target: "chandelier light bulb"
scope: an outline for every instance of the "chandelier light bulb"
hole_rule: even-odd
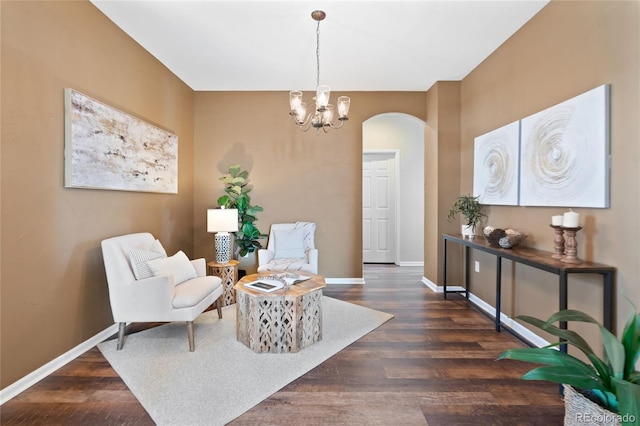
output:
[[[323,111],[327,106],[329,102],[330,94],[330,87],[326,85],[318,85],[316,93],[316,102],[318,111]]]

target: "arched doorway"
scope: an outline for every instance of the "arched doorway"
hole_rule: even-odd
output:
[[[405,113],[386,113],[369,118],[363,124],[363,263],[394,263],[401,266],[422,266],[424,261],[424,121]]]

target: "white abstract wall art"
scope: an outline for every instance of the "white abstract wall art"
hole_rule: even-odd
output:
[[[480,200],[483,204],[494,205],[518,205],[518,191],[520,123],[517,121],[475,138],[474,145],[474,168],[473,195],[480,196]]]
[[[65,187],[165,193],[178,193],[178,141],[177,136],[109,106],[71,89],[66,88],[65,93]]]
[[[609,186],[610,164],[609,131],[609,85],[603,85],[521,120],[521,163],[520,204],[526,206],[548,206],[609,208]]]

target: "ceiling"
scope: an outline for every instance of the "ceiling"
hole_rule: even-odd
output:
[[[462,79],[547,4],[548,0],[470,1],[447,0],[439,1],[312,1],[308,0],[286,1],[188,1],[90,0],[93,4],[190,87],[197,91],[259,91],[316,90],[316,22],[310,16],[314,9],[324,10],[327,15],[320,25],[320,83],[328,85],[335,91],[426,91],[437,81],[456,81]]]

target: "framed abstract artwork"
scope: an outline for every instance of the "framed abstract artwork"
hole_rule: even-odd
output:
[[[517,121],[475,138],[474,143],[474,168],[473,195],[480,197],[481,203],[489,205],[518,205],[519,199],[519,188],[518,184],[519,162],[520,122]]]
[[[67,88],[65,92],[65,187],[165,193],[178,193],[178,140],[177,136],[71,89]]]
[[[603,85],[521,120],[520,204],[526,206],[548,206],[609,208],[610,151],[609,136],[609,85]]]

